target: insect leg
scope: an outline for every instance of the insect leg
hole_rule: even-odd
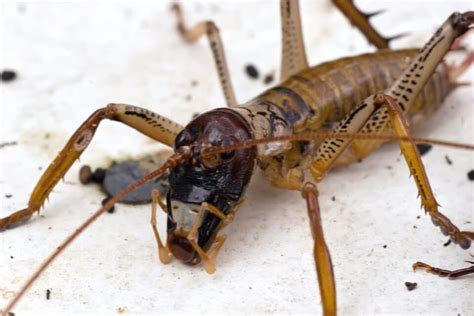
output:
[[[369,20],[370,18],[383,12],[383,10],[378,11],[371,13],[363,13],[354,5],[353,0],[332,0],[332,1],[350,22],[353,25],[359,29],[367,39],[368,41],[379,49],[385,49],[389,48],[389,42],[404,36],[406,34],[401,34],[394,36],[386,38],[376,31],[374,27],[370,24]]]
[[[418,269],[423,269],[430,273],[432,273],[441,277],[447,277],[450,279],[455,279],[463,276],[466,275],[474,273],[474,265],[470,266],[470,267],[454,270],[448,270],[435,267],[433,267],[425,263],[421,262],[418,261],[412,265],[414,272]],[[465,261],[472,264],[474,262],[470,261]]]
[[[221,235],[216,237],[214,245],[206,252],[199,245],[197,241],[198,228],[200,226],[205,213],[205,211],[209,211],[213,214],[223,219],[221,225],[218,229],[218,231],[233,220],[233,215],[225,215],[222,211],[211,205],[206,202],[202,203],[198,214],[195,219],[192,227],[187,236],[187,238],[190,242],[193,247],[201,258],[204,264],[205,271],[210,274],[212,274],[215,272],[216,268],[215,260],[222,246],[226,239],[226,235]]]
[[[181,7],[177,2],[172,5],[172,10],[176,13],[177,19],[177,29],[185,41],[189,43],[194,43],[205,34],[207,36],[212,52],[217,69],[226,102],[229,107],[233,107],[238,105],[231,80],[230,73],[228,69],[225,53],[222,41],[219,34],[219,29],[213,21],[209,20],[203,21],[196,24],[192,27],[188,28],[185,26],[184,19],[182,14]]]
[[[307,202],[308,214],[310,221],[310,225],[314,241],[314,257],[323,307],[323,315],[336,315],[336,289],[332,263],[329,249],[325,241],[322,227],[319,204],[318,201],[318,192],[315,185],[311,183],[305,183],[302,193]]]
[[[417,186],[419,194],[421,197],[422,205],[427,213],[431,216],[433,223],[437,226],[439,226],[444,235],[449,235],[452,241],[459,244],[464,249],[468,249],[471,244],[471,240],[474,240],[474,232],[461,231],[444,215],[438,211],[438,205],[433,193],[416,145],[412,143],[399,141],[400,147],[410,170],[410,173],[413,177]],[[390,115],[391,125],[396,135],[401,136],[410,136],[408,126],[401,110],[391,96],[385,95],[380,95],[376,97],[376,102],[383,103],[387,108]]]
[[[281,21],[282,33],[282,48],[281,71],[280,80],[283,81],[289,77],[309,67],[308,66],[304,43],[302,31],[301,20],[299,6],[299,0],[281,0],[280,3]]]
[[[403,73],[388,90],[385,94],[372,95],[350,113],[346,117],[337,127],[336,132],[358,132],[376,111],[386,111],[388,115],[380,118],[383,127],[386,120],[390,119],[390,125],[397,136],[410,136],[403,111],[409,109],[415,98],[421,90],[456,38],[465,33],[474,22],[474,12],[453,13],[436,32]],[[400,141],[400,147],[415,181],[425,210],[431,217],[434,224],[439,227],[445,235],[449,235],[451,239],[465,249],[469,248],[474,236],[474,232],[461,231],[444,215],[438,211],[438,204],[435,199],[419,154],[415,144]],[[311,167],[312,176],[318,181],[322,179],[325,173],[333,164],[336,159],[349,144],[351,139],[336,139],[325,141],[319,148],[315,159]],[[408,81],[407,78],[415,78]]]
[[[109,105],[96,111],[80,126],[69,140],[65,146],[45,171],[36,185],[30,197],[27,208],[16,212],[4,218],[0,219],[0,231],[16,226],[29,219],[35,212],[39,212],[40,208],[54,187],[88,146],[100,122],[104,119],[119,121],[156,140],[171,147],[176,136],[182,128],[179,124],[175,123],[168,119],[143,108],[124,104],[109,104]]]
[[[151,223],[155,238],[158,246],[158,250],[160,261],[164,264],[170,263],[171,257],[171,253],[168,247],[163,244],[160,237],[157,227],[156,213],[158,204],[165,212],[166,208],[161,200],[159,192],[153,188],[152,193],[152,200]]]

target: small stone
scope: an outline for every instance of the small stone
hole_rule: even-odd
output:
[[[467,176],[470,181],[474,181],[474,169],[472,170],[470,170],[467,174]]]
[[[418,143],[420,144],[416,144],[416,145],[421,156],[422,156],[428,152],[432,149],[432,145],[430,144]]]
[[[108,170],[102,168],[98,168],[92,173],[91,180],[92,181],[96,183],[102,183],[104,180],[106,175],[106,171]]]
[[[11,70],[5,70],[1,72],[1,81],[6,82],[10,82],[16,79],[17,77],[17,75],[15,71]]]
[[[79,171],[79,179],[82,184],[85,185],[91,182],[92,176],[92,171],[90,166],[89,165],[85,165],[81,167]]]
[[[259,75],[259,73],[255,66],[251,64],[248,64],[245,68],[245,70],[248,76],[253,79],[258,79]]]
[[[407,287],[408,291],[412,291],[413,290],[417,287],[417,283],[407,282],[405,282],[405,286]]]
[[[269,74],[265,76],[264,79],[264,84],[268,84],[267,85],[272,83],[274,80],[274,76],[273,74]]]

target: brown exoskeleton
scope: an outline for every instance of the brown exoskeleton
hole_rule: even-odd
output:
[[[295,210],[293,209],[292,208],[291,213],[289,213],[290,216],[294,216]],[[267,205],[266,207],[268,208],[270,206]],[[350,189],[349,187],[348,189]],[[444,204],[446,204],[445,202]],[[158,280],[157,282],[159,282]],[[291,262],[290,263],[291,265]]]

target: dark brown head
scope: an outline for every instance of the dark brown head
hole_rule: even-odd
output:
[[[195,264],[201,261],[195,249],[187,237],[198,215],[202,203],[207,202],[215,207],[225,214],[229,214],[242,197],[249,182],[255,165],[256,155],[255,148],[236,149],[224,153],[205,155],[201,149],[195,144],[209,144],[213,146],[226,146],[251,139],[251,131],[247,124],[241,116],[233,110],[224,108],[215,110],[202,114],[190,122],[176,138],[175,147],[191,146],[193,150],[193,158],[171,170],[169,179],[170,183],[170,190],[167,196],[168,222],[168,236],[167,243],[174,256],[187,263]],[[196,243],[206,252],[213,243],[222,220],[207,210],[198,224]]]

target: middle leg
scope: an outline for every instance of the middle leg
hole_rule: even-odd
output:
[[[184,20],[180,5],[178,3],[174,3],[171,9],[175,12],[177,19],[177,29],[185,41],[189,43],[193,43],[203,36],[206,35],[208,39],[212,52],[217,69],[219,78],[223,91],[227,106],[234,107],[238,105],[231,80],[230,73],[228,69],[225,53],[222,41],[219,33],[219,29],[213,21],[208,20],[200,22],[189,28],[185,26]]]

